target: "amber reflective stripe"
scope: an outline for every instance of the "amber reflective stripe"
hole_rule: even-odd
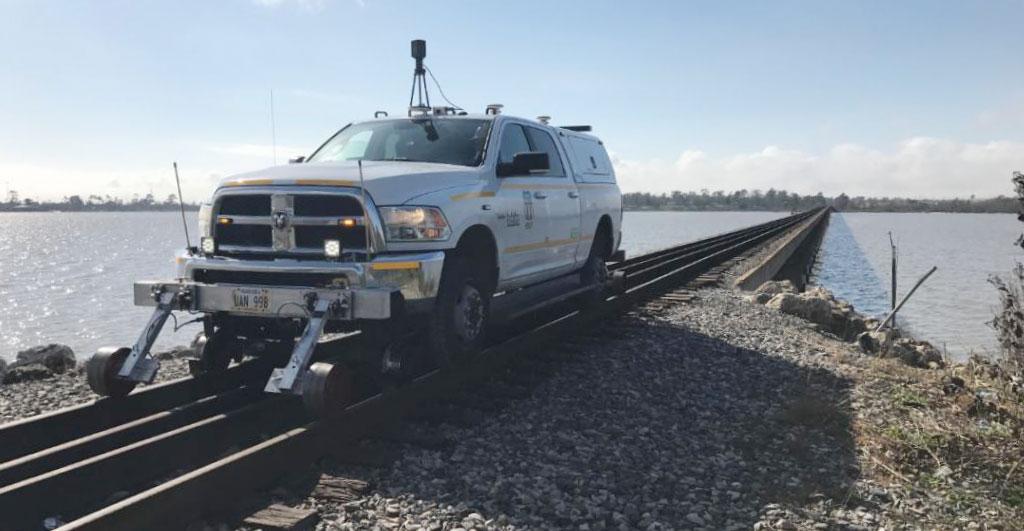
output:
[[[450,200],[455,201],[459,201],[468,199],[488,197],[493,197],[497,194],[492,191],[479,191],[475,192],[468,192],[454,195],[450,196]]]
[[[416,261],[406,261],[404,262],[377,262],[371,264],[371,269],[379,271],[395,270],[420,269],[420,262]]]
[[[579,239],[565,239],[561,240],[550,240],[546,241],[507,247],[505,248],[505,252],[510,253],[515,253],[544,248],[561,246],[578,243]]]
[[[241,179],[243,180],[228,181],[223,186],[252,186],[275,185],[325,186],[335,186],[352,187],[357,185],[356,181],[347,180],[325,179],[299,179],[292,181],[286,180],[264,179]]]
[[[252,186],[269,185],[274,184],[274,180],[270,179],[248,179],[246,180],[239,180],[226,182],[224,186]]]

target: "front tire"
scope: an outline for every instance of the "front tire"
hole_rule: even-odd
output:
[[[446,367],[463,362],[479,352],[483,348],[489,316],[491,294],[487,288],[483,276],[462,257],[456,255],[446,264],[434,310],[429,321],[428,334],[432,360],[437,367]]]

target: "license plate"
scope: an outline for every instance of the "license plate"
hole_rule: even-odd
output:
[[[232,310],[236,311],[254,313],[272,313],[272,303],[269,289],[255,288],[235,288],[232,292]]]

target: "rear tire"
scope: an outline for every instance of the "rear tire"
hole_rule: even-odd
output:
[[[580,281],[582,286],[593,288],[582,297],[581,306],[588,308],[596,306],[603,302],[606,296],[606,285],[610,276],[605,257],[610,254],[610,250],[606,249],[608,245],[604,230],[599,229],[596,235],[587,260],[580,272]]]
[[[489,319],[490,302],[491,294],[488,289],[484,276],[461,256],[455,255],[450,258],[445,267],[434,310],[430,317],[428,328],[428,336],[433,364],[438,367],[447,367],[467,360],[479,352],[483,347]]]

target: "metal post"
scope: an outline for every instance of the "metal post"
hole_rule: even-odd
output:
[[[937,266],[933,266],[913,287],[910,291],[879,325],[875,330],[875,333],[879,331],[894,317],[896,313],[909,299],[925,280],[937,270]]]
[[[897,303],[897,247],[894,241],[891,230],[888,234],[889,235],[891,250],[891,304],[890,309],[893,313],[893,328],[895,328],[895,311]]]

